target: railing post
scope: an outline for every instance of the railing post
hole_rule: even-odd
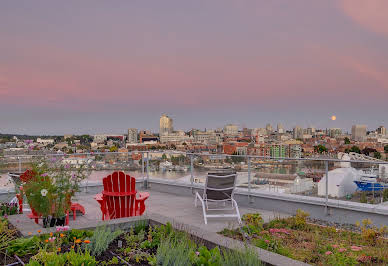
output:
[[[329,180],[327,179],[329,179],[328,174],[328,161],[325,161],[325,173],[326,177],[325,188],[325,194],[326,192],[325,197],[326,197],[325,200],[325,214],[327,215],[329,214],[328,209],[328,184]]]
[[[248,197],[249,203],[252,203],[251,192],[251,159],[248,155],[247,159],[248,163]]]
[[[21,173],[21,157],[18,157],[18,172]]]
[[[149,152],[147,152],[147,156],[146,167],[146,174],[147,178],[145,179],[147,179],[145,188],[148,188],[149,186]]]
[[[144,162],[144,154],[145,153],[141,152],[142,160],[142,174],[143,184],[143,188],[147,187],[146,186],[145,179]]]
[[[191,190],[193,193],[194,174],[193,176],[193,155],[190,155],[190,168],[191,176],[190,180],[191,186]]]

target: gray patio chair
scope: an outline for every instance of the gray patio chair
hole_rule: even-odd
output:
[[[207,176],[203,194],[202,197],[197,191],[195,198],[195,204],[196,208],[198,199],[202,204],[204,220],[205,224],[207,224],[207,218],[224,217],[236,217],[239,223],[241,223],[240,213],[236,202],[233,197],[237,175],[235,171],[223,171],[221,172],[209,172]],[[208,211],[232,211],[233,210],[236,212],[234,213],[207,214]],[[220,202],[223,206],[220,208],[219,206]],[[215,208],[211,206],[208,205],[216,205]]]

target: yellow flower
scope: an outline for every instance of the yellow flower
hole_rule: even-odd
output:
[[[84,243],[89,244],[90,242],[90,240],[84,240]]]
[[[65,236],[62,232],[60,235],[60,237],[64,237]]]
[[[41,233],[41,230],[37,230],[38,233]]]
[[[31,235],[32,233],[33,232],[28,232],[28,235]]]
[[[81,239],[77,239],[76,238],[75,243],[77,243],[77,244],[82,242]]]
[[[61,251],[61,248],[60,247],[56,250]]]
[[[48,239],[46,239],[45,242],[48,243]]]
[[[53,235],[52,231],[51,233],[50,231],[50,237],[54,236]]]
[[[71,246],[71,249],[74,249],[74,246]]]

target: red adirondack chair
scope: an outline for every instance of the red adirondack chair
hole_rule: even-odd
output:
[[[121,171],[117,172],[117,171],[103,178],[103,183],[104,189],[101,194],[97,194],[95,198],[100,205],[102,216],[102,220],[106,220],[120,218],[124,217],[139,216],[143,214],[145,210],[145,201],[149,196],[149,192],[137,192],[135,187],[136,183],[136,179],[128,175]]]
[[[73,220],[76,220],[76,212],[78,211],[82,213],[83,214],[85,214],[85,210],[83,206],[81,204],[77,203],[70,202],[70,208],[73,213]],[[27,170],[22,174],[20,176],[20,180],[24,182],[28,182],[30,179],[34,177],[35,173],[31,170]],[[30,219],[34,219],[34,220],[36,224],[40,223],[38,221],[41,217],[30,205],[31,211],[31,213],[27,215]],[[18,197],[19,209],[19,213],[23,213],[23,198],[22,193],[16,194],[17,199]],[[69,221],[69,214],[67,211],[66,215],[66,219],[65,224],[68,225]],[[23,187],[21,186],[20,185],[20,189],[21,193],[23,191]]]

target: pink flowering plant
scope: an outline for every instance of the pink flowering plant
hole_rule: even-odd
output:
[[[54,217],[63,217],[70,210],[71,200],[72,198],[79,189],[80,182],[87,177],[87,172],[84,166],[82,164],[79,168],[73,169],[69,168],[67,164],[62,164],[60,160],[50,161],[40,160],[32,164],[31,174],[28,179],[23,179],[22,187],[23,192],[27,198],[29,204],[36,213],[45,217],[51,216]]]
[[[225,229],[219,233],[235,239],[241,240],[257,247],[301,261],[315,265],[388,265],[388,238],[384,227],[378,228],[372,225],[372,221],[363,221],[364,226],[359,232],[356,230],[347,230],[340,227],[326,226],[318,223],[314,223],[313,219],[308,219],[308,213],[302,211],[298,211],[295,216],[284,218],[276,218],[267,223],[257,223],[258,219],[250,219],[258,215],[248,215],[243,218],[244,225],[236,229]]]

